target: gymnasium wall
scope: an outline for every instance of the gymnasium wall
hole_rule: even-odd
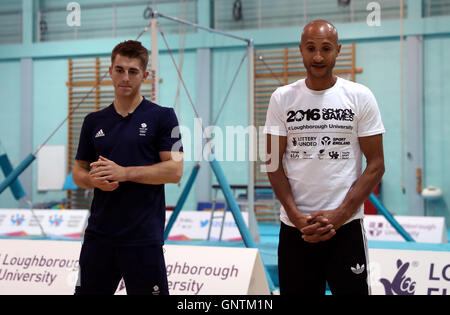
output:
[[[425,163],[425,184],[428,186],[435,186],[440,188],[443,192],[443,199],[435,203],[435,215],[444,216],[447,218],[447,226],[450,226],[450,159],[450,126],[449,122],[450,112],[450,81],[448,78],[450,71],[450,35],[440,36],[427,36],[424,45],[424,119],[425,130],[424,139]]]
[[[20,86],[20,61],[0,61],[0,71],[3,75],[0,76],[0,93],[1,97],[0,108],[0,141],[3,147],[12,163],[17,165],[21,161],[20,144],[20,135],[21,131],[20,116],[20,97],[21,93]],[[0,207],[2,208],[17,207],[17,203],[9,189],[0,195]],[[0,182],[4,179],[3,173],[0,171]]]
[[[402,166],[400,149],[401,147],[401,108],[400,104],[401,100],[400,93],[400,45],[397,39],[389,40],[364,40],[356,42],[356,66],[363,68],[363,72],[356,75],[356,82],[366,85],[371,89],[377,100],[385,127],[386,132],[383,136],[383,140],[385,159],[385,174],[382,179],[381,190],[382,200],[388,209],[394,213],[406,215],[408,213],[406,195],[402,194],[401,170]]]
[[[35,151],[68,115],[68,89],[66,83],[68,80],[68,65],[67,58],[52,58],[50,59],[39,59],[33,61],[33,147]],[[37,173],[38,165],[36,160],[31,166],[33,171],[33,194],[32,199],[33,203],[45,202],[49,201],[60,200],[66,197],[66,191],[37,191]],[[48,145],[67,145],[68,135],[68,127],[66,122],[49,141]]]

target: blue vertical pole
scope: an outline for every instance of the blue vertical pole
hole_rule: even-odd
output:
[[[248,228],[247,227],[243,218],[241,211],[228,182],[226,178],[220,165],[215,158],[211,159],[210,164],[222,190],[228,205],[230,208],[237,226],[240,232],[245,244],[247,248],[257,248]],[[268,283],[269,288],[271,293],[275,293],[275,286],[265,266],[263,265]]]
[[[167,240],[168,237],[171,229],[177,218],[188,196],[196,178],[200,168],[200,164],[196,164],[193,169],[189,178],[185,186],[179,199],[178,200],[174,210],[165,229],[164,234],[164,240]]]
[[[406,241],[411,242],[415,242],[414,240],[409,233],[407,233],[404,229],[398,222],[384,206],[378,198],[372,193],[369,197],[370,202],[374,205],[377,209],[388,221],[397,231]]]
[[[210,163],[214,173],[220,185],[228,205],[230,208],[237,226],[238,227],[243,239],[246,246],[252,248],[256,248],[256,245],[246,225],[242,215],[239,207],[229,184],[219,164],[214,157]]]

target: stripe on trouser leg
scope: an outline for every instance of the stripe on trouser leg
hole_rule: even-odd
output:
[[[80,264],[81,256],[79,256],[78,267],[79,268],[78,271],[78,276],[76,284],[76,287],[80,287],[81,285],[81,266]],[[83,246],[84,240],[81,244],[81,249]],[[81,255],[81,251],[80,249],[80,253]]]
[[[366,236],[366,234],[364,226],[363,219],[360,219],[361,228],[363,240],[365,255],[366,262],[365,265],[366,265],[367,279],[366,279],[368,287],[368,295],[372,295],[370,281],[369,260],[368,262],[369,257],[368,248],[368,244]]]
[[[78,274],[78,278],[76,284],[77,287],[80,287],[81,285],[81,267],[79,267]]]

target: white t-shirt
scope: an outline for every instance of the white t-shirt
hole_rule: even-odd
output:
[[[334,86],[326,90],[315,91],[308,88],[305,83],[305,79],[299,80],[289,85],[280,87],[272,94],[268,108],[264,133],[269,134],[287,136],[287,144],[283,159],[283,165],[292,190],[293,195],[298,208],[302,213],[309,213],[320,210],[333,210],[341,204],[350,188],[362,173],[362,152],[359,145],[358,137],[364,137],[384,133],[385,131],[375,97],[367,87],[338,77]],[[280,211],[280,220],[287,225],[294,226],[288,218],[282,205]],[[364,213],[362,205],[348,222],[354,219],[363,217]]]

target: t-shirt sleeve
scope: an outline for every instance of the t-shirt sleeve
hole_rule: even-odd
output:
[[[270,99],[269,106],[267,111],[266,120],[264,128],[264,134],[271,134],[281,136],[286,136],[287,134],[285,122],[283,118],[283,112],[279,103],[279,90],[277,89],[272,95]]]
[[[357,133],[358,137],[363,137],[386,133],[385,132],[385,129],[382,121],[381,116],[377,102],[373,93],[369,90],[366,91],[366,97],[361,110],[358,121],[358,131]]]
[[[83,124],[81,130],[77,152],[75,159],[78,160],[92,162],[97,160],[96,155],[95,147],[94,147],[91,129],[92,129],[90,116],[89,115],[84,118]]]
[[[161,117],[160,123],[161,121],[160,129],[158,137],[158,152],[167,151],[172,151],[183,152],[183,148],[181,138],[181,134],[177,118],[175,112],[172,108],[168,108],[164,113],[165,117]]]

